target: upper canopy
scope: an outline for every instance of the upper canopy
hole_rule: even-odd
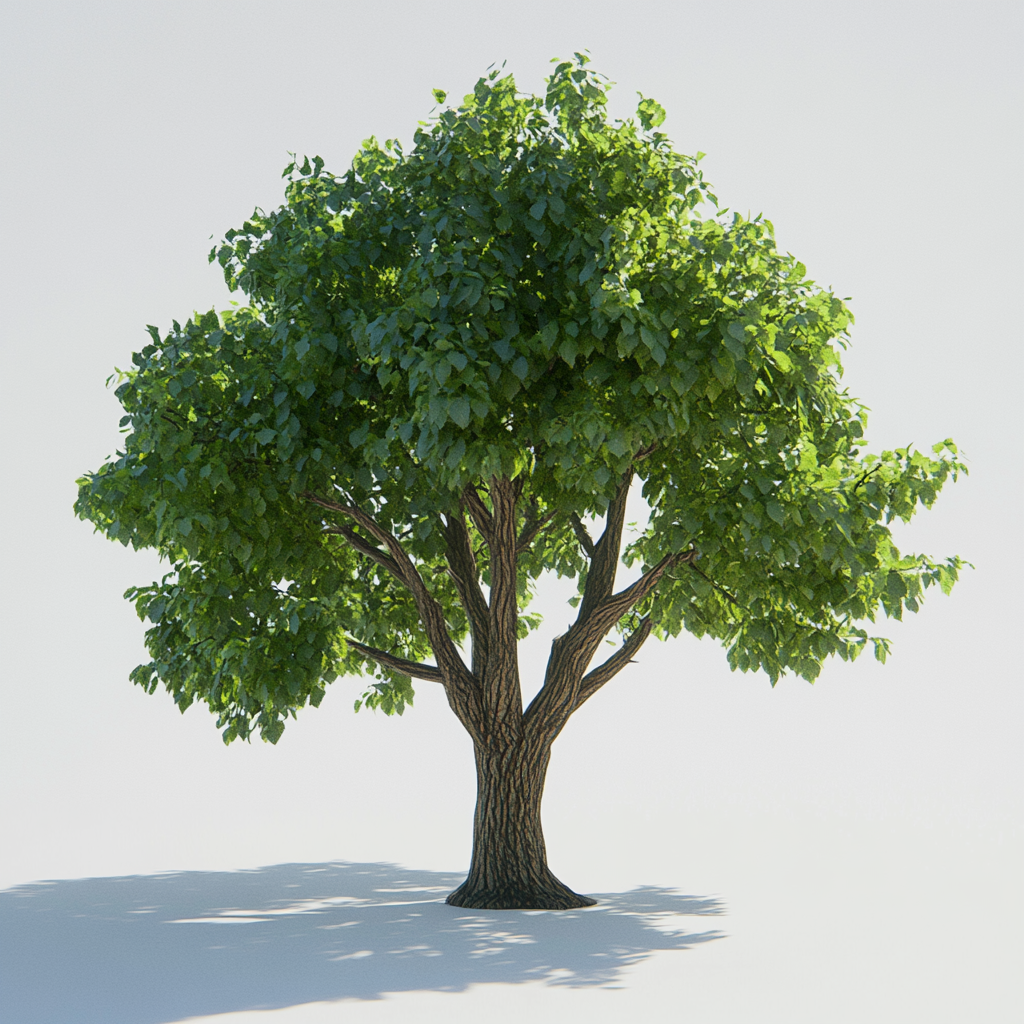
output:
[[[578,57],[555,68],[544,99],[517,94],[512,78],[491,72],[457,110],[446,109],[416,132],[413,151],[369,139],[342,178],[325,173],[320,159],[288,168],[287,203],[269,214],[258,211],[215,252],[231,285],[245,292],[250,304],[230,314],[198,316],[142,350],[118,391],[130,429],[123,453],[84,481],[77,511],[126,544],[158,547],[177,571],[163,584],[134,592],[155,626],[148,638],[155,661],[136,675],[148,687],[163,679],[185,706],[199,695],[220,713],[230,735],[245,734],[254,716],[271,739],[280,734],[280,715],[322,695],[323,681],[364,664],[343,636],[422,659],[430,649],[408,594],[324,528],[323,510],[302,498],[312,492],[363,509],[403,543],[435,590],[456,640],[465,635],[466,617],[444,569],[444,517],[457,514],[468,485],[485,490],[491,477],[524,479],[521,517],[547,526],[520,557],[522,603],[541,570],[586,575],[574,521],[602,514],[627,471],[636,473],[653,514],[626,556],[650,566],[671,552],[696,549],[700,562],[664,582],[642,608],[662,636],[684,628],[727,641],[733,666],[814,676],[827,654],[855,655],[867,638],[854,621],[911,607],[929,581],[952,585],[958,564],[899,558],[885,523],[931,501],[956,463],[951,442],[937,460],[908,450],[861,458],[864,411],[840,389],[838,348],[852,319],[842,302],[807,279],[803,265],[775,250],[770,221],[698,216],[698,205],[714,202],[693,158],[677,155],[657,128],[665,114],[652,100],[641,100],[638,123],[605,120],[605,85]],[[394,675],[382,690],[400,711],[408,695]]]

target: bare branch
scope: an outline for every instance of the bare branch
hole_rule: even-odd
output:
[[[600,603],[612,593],[620,553],[622,532],[624,526],[626,505],[633,474],[633,467],[631,466],[620,482],[615,495],[609,504],[603,533],[593,549],[590,566],[577,620],[583,622]]]
[[[449,633],[442,608],[430,592],[418,570],[397,538],[363,510],[305,491],[301,497],[321,507],[348,517],[387,549],[387,554],[374,547],[348,527],[338,526],[329,531],[341,534],[356,549],[387,569],[411,592],[447,690],[453,709],[473,735],[480,732],[479,706],[476,701],[477,689],[476,680],[465,665]]]
[[[586,617],[580,616],[567,632],[553,641],[543,687],[525,713],[524,724],[531,729],[538,729],[550,737],[556,736],[577,706],[584,673],[601,641],[618,621],[634,606],[652,593],[665,573],[675,564],[693,562],[697,556],[696,549],[666,556],[634,583],[617,594],[610,596],[591,609]]]
[[[627,665],[631,663],[633,657],[644,643],[650,634],[652,626],[649,616],[645,616],[616,652],[602,664],[587,674],[581,682],[575,708],[580,706]]]
[[[364,656],[401,674],[433,682],[444,683],[443,674],[439,668],[411,661],[363,644],[349,638],[347,642],[349,646]]]
[[[656,441],[640,449],[633,457],[633,463],[639,462],[646,458],[659,448],[658,442]]]
[[[329,524],[324,527],[324,533],[341,536],[346,539],[352,548],[370,559],[385,569],[399,581],[403,582],[399,569],[392,558],[378,548],[368,542],[350,527],[333,524]]]
[[[595,545],[589,533],[576,513],[572,513],[570,517],[570,521],[578,541],[581,547],[589,558],[593,559],[595,552]]]

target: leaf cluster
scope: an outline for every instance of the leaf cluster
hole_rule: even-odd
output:
[[[381,536],[396,538],[429,587],[455,643],[466,640],[471,625],[447,555],[451,524],[473,496],[487,512],[491,480],[521,480],[517,598],[522,613],[545,571],[578,578],[582,595],[591,561],[579,524],[604,515],[625,477],[639,475],[652,518],[624,556],[646,570],[673,553],[692,551],[622,623],[648,615],[658,635],[712,635],[727,644],[732,667],[815,677],[826,656],[854,657],[870,638],[859,622],[916,609],[933,582],[948,592],[962,563],[899,554],[887,525],[931,505],[945,480],[965,470],[950,440],[926,454],[909,448],[863,456],[866,413],[840,386],[840,352],[853,319],[843,301],[809,280],[802,264],[777,250],[770,221],[720,212],[695,158],[679,155],[659,130],[665,111],[641,96],[636,120],[608,121],[605,82],[578,56],[557,64],[543,98],[520,94],[511,76],[493,70],[462,102],[419,125],[409,153],[396,141],[367,140],[343,176],[328,174],[319,158],[289,164],[284,205],[252,216],[211,253],[246,304],[156,331],[119,380],[124,447],[81,483],[76,512],[121,544],[158,549],[173,569],[162,582],[128,591],[144,619],[152,661],[132,674],[149,691],[162,682],[183,710],[199,698],[217,714],[227,740],[258,730],[275,743],[287,716],[322,699],[325,684],[340,674],[369,671],[375,680],[357,704],[400,713],[413,697],[408,675],[368,656],[354,644],[418,662],[434,654],[414,599],[390,569]],[[491,553],[472,517],[467,529],[479,583],[488,587]],[[310,500],[312,495],[365,513],[378,535]],[[538,621],[523,612],[519,637]]]

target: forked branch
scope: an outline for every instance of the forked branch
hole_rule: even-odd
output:
[[[584,677],[584,673],[603,639],[618,621],[653,592],[664,575],[673,565],[693,562],[698,555],[695,550],[667,555],[634,583],[591,608],[585,618],[581,615],[565,634],[554,639],[543,687],[526,712],[526,724],[553,739],[580,703],[584,678],[590,679],[588,697],[627,663],[631,654],[647,637],[650,626],[638,628],[619,652],[588,676]]]
[[[408,555],[397,538],[382,526],[370,515],[357,507],[348,505],[305,491],[300,497],[323,508],[342,514],[353,521],[387,550],[387,556],[353,531],[344,527],[338,527],[328,531],[341,534],[358,550],[391,571],[395,578],[415,594],[421,590],[426,595],[426,586]]]
[[[607,599],[595,610],[594,617],[599,624],[607,623],[607,630],[633,607],[651,594],[667,571],[677,564],[693,564],[699,555],[695,548],[684,552],[675,553],[666,556],[630,586]]]
[[[352,547],[386,569],[411,592],[436,660],[442,679],[450,689],[449,696],[453,709],[471,731],[479,728],[479,708],[475,706],[475,680],[463,661],[448,631],[443,610],[431,594],[417,568],[397,538],[362,509],[306,491],[300,496],[314,504],[347,517],[386,549],[386,553],[375,547],[349,527],[343,526],[328,527],[328,531],[342,535]]]

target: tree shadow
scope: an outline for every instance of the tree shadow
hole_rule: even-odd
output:
[[[459,875],[404,869],[387,863],[284,864],[239,872],[188,872],[33,883],[0,892],[0,976],[5,1020],[30,1024],[162,1024],[196,1016],[349,998],[378,999],[385,993],[415,990],[459,991],[474,983],[539,981],[560,986],[612,986],[624,968],[662,950],[678,950],[721,937],[717,930],[688,931],[679,916],[716,916],[724,911],[718,900],[680,895],[666,888],[643,887],[624,893],[598,894],[598,906],[575,911],[475,911],[446,906],[443,897],[463,880]]]

